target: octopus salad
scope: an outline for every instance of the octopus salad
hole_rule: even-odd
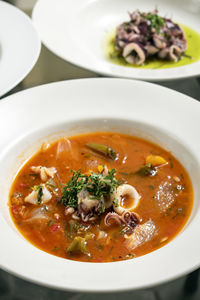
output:
[[[9,203],[11,216],[18,229],[24,237],[34,245],[42,250],[57,256],[75,260],[93,262],[109,262],[134,258],[148,253],[164,245],[174,238],[183,227],[187,221],[191,211],[193,202],[192,186],[188,175],[183,166],[168,152],[156,145],[142,139],[118,133],[106,132],[97,132],[60,139],[53,143],[43,143],[40,150],[24,164],[19,171],[11,187]]]
[[[150,58],[156,57],[160,59],[173,61],[175,62],[179,60],[184,54],[187,48],[187,43],[185,35],[183,29],[179,25],[175,23],[169,18],[160,17],[157,10],[147,13],[143,13],[137,10],[132,13],[129,13],[130,18],[130,22],[125,22],[118,26],[116,30],[115,41],[115,48],[125,60],[129,64],[139,65],[143,65],[146,60]]]

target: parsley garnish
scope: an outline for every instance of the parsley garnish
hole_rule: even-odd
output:
[[[98,216],[99,215],[105,212],[105,206],[106,205],[102,204],[98,212]]]
[[[157,33],[160,33],[160,29],[164,26],[165,22],[163,18],[156,14],[148,13],[147,15],[143,16],[145,18],[151,22],[150,28],[152,31],[152,28],[155,28]]]
[[[42,185],[35,185],[33,188],[34,191],[38,191],[37,198],[38,203],[41,204],[42,200],[43,192]]]
[[[119,203],[117,199],[114,199],[113,203],[115,207],[119,207]]]
[[[118,180],[115,177],[116,170],[112,169],[111,171],[108,171],[108,175],[104,176],[101,174],[92,173],[91,175],[86,175],[81,173],[81,170],[76,171],[72,171],[73,173],[72,177],[71,178],[63,189],[62,194],[63,195],[60,200],[60,201],[64,206],[68,206],[72,207],[77,208],[78,204],[78,193],[83,190],[87,190],[90,194],[90,198],[92,199],[96,199],[100,201],[101,201],[103,197],[112,194],[115,189],[119,184]],[[103,205],[102,205],[101,209],[101,213],[103,213],[105,209]]]

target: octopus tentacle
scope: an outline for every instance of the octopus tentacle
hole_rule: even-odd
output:
[[[131,231],[139,224],[141,220],[138,214],[137,214],[133,212],[127,212],[125,211],[121,216],[114,212],[110,212],[106,215],[104,219],[104,223],[106,226],[110,226],[113,221],[119,225],[124,225],[128,226],[129,229],[131,229]]]
[[[120,225],[122,224],[122,222],[121,218],[117,213],[113,212],[109,212],[105,217],[104,219],[104,223],[107,227],[108,225],[109,227],[110,223],[111,220],[115,222]]]

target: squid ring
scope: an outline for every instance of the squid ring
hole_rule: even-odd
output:
[[[142,48],[136,43],[130,43],[126,45],[123,50],[123,54],[122,54],[126,61],[127,62],[131,64],[133,64],[140,65],[144,63],[145,59],[145,54]]]
[[[138,193],[134,187],[128,184],[122,184],[114,191],[111,197],[112,197],[112,199],[114,211],[120,215],[121,215],[126,211],[131,211],[138,206],[139,202],[139,201],[141,197]],[[127,195],[133,199],[133,203],[131,207],[127,209],[122,206],[121,205],[121,201],[124,196],[126,196]]]

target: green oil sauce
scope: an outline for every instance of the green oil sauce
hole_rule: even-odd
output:
[[[130,64],[128,64],[115,48],[114,43],[115,32],[109,35],[106,45],[106,56],[109,61],[115,64],[130,67],[148,69],[161,69],[178,67],[187,65],[195,62],[199,60],[200,60],[200,34],[195,31],[192,29],[184,25],[181,25],[182,29],[184,30],[187,42],[187,49],[185,53],[177,62],[164,60],[158,59],[160,58],[152,57],[150,58],[145,61],[144,65],[139,66]]]

